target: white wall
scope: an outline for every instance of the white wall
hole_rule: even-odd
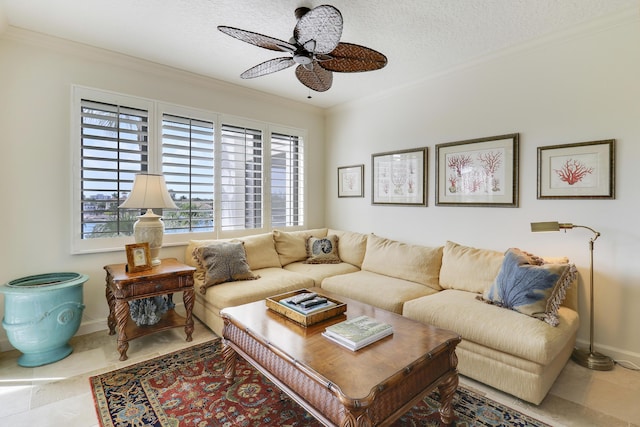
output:
[[[10,27],[5,34],[0,35],[0,195],[1,199],[0,224],[2,231],[0,283],[28,275],[59,271],[75,271],[87,274],[90,278],[84,287],[85,310],[79,334],[106,328],[107,305],[104,294],[104,264],[126,262],[125,251],[82,255],[70,255],[71,196],[71,150],[77,148],[70,140],[71,84],[80,85],[163,101],[307,130],[307,161],[308,177],[323,176],[324,115],[321,110],[297,103],[105,51],[71,43]],[[324,226],[324,183],[322,179],[308,179],[307,218],[309,227]],[[184,246],[163,248],[160,256],[183,258]],[[0,350],[10,349],[4,329],[0,329]],[[0,318],[4,313],[4,298],[0,294]]]
[[[448,239],[467,245],[503,251],[510,247],[517,247],[536,254],[552,256],[567,255],[577,266],[580,273],[580,316],[579,344],[589,344],[588,292],[588,242],[592,234],[579,228],[563,233],[531,233],[529,223],[537,221],[560,221],[590,226],[603,233],[595,245],[595,348],[614,357],[640,363],[640,309],[640,232],[638,228],[640,136],[640,23],[637,11],[550,38],[536,45],[525,46],[401,89],[333,109],[327,117],[327,226],[372,233],[409,242],[441,246]],[[520,136],[520,208],[458,207],[435,206],[435,144],[518,132]],[[536,147],[609,139],[616,139],[616,200],[536,200]],[[371,153],[428,146],[428,207],[371,206]],[[337,166],[365,164],[365,198],[337,198]]]

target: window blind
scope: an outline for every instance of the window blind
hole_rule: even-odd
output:
[[[164,113],[162,123],[162,169],[168,189],[179,209],[175,211],[167,211],[163,213],[166,233],[213,231],[214,227],[214,122],[178,116]]]
[[[271,137],[271,222],[273,227],[298,226],[304,225],[304,149],[301,137],[272,132]]]
[[[80,184],[81,220],[81,239],[131,235],[136,212],[117,209],[131,190],[135,174],[148,170],[148,111],[119,105],[98,102],[82,99],[81,104],[81,180]]]
[[[221,230],[253,229],[262,227],[263,193],[263,150],[262,131],[249,128],[223,124],[221,128],[220,174],[221,194],[219,195],[221,204]]]

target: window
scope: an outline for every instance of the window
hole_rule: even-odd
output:
[[[304,154],[302,142],[299,136],[288,135],[274,132],[271,136],[271,223],[273,227],[300,226],[304,221]]]
[[[178,233],[210,231],[214,231],[214,202],[213,198],[214,190],[214,126],[212,122],[167,114],[163,114],[162,127],[162,172],[173,199],[179,209],[175,211],[168,212],[164,215],[165,233]]]
[[[269,230],[274,227],[304,227],[304,133],[300,130],[283,128],[215,113],[80,87],[74,87],[72,117],[74,121],[72,143],[74,154],[73,253],[120,249],[131,240],[133,224],[141,212],[117,209],[131,190],[136,173],[162,173],[178,209],[161,211],[165,225],[165,245],[185,243],[191,238],[231,237],[247,230]],[[196,233],[210,233],[205,236]]]
[[[222,230],[255,229],[261,228],[263,223],[262,214],[263,206],[262,199],[263,163],[262,134],[261,130],[222,124],[221,155],[221,192],[220,196],[221,202]]]
[[[136,217],[130,211],[117,209],[131,189],[135,173],[148,171],[148,111],[112,104],[100,103],[82,99],[81,104],[81,232],[82,239],[112,237],[131,234]]]

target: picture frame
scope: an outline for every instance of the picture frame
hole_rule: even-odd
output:
[[[604,140],[538,147],[537,152],[537,199],[615,199],[615,139]]]
[[[343,166],[337,168],[338,174],[338,198],[359,197],[364,197],[364,164],[359,165]]]
[[[519,199],[519,133],[508,134],[446,143],[436,145],[436,205],[441,206],[502,207],[518,207]]]
[[[427,206],[427,166],[428,152],[427,147],[372,154],[372,205],[380,205]]]
[[[137,272],[152,269],[149,242],[142,242],[144,243],[129,244],[125,246],[127,258],[127,272]]]

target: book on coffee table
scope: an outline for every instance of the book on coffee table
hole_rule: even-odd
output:
[[[326,328],[322,335],[343,346],[353,351],[360,349],[393,333],[393,329],[392,325],[378,321],[368,316],[363,316],[358,317],[341,322],[330,326]]]

